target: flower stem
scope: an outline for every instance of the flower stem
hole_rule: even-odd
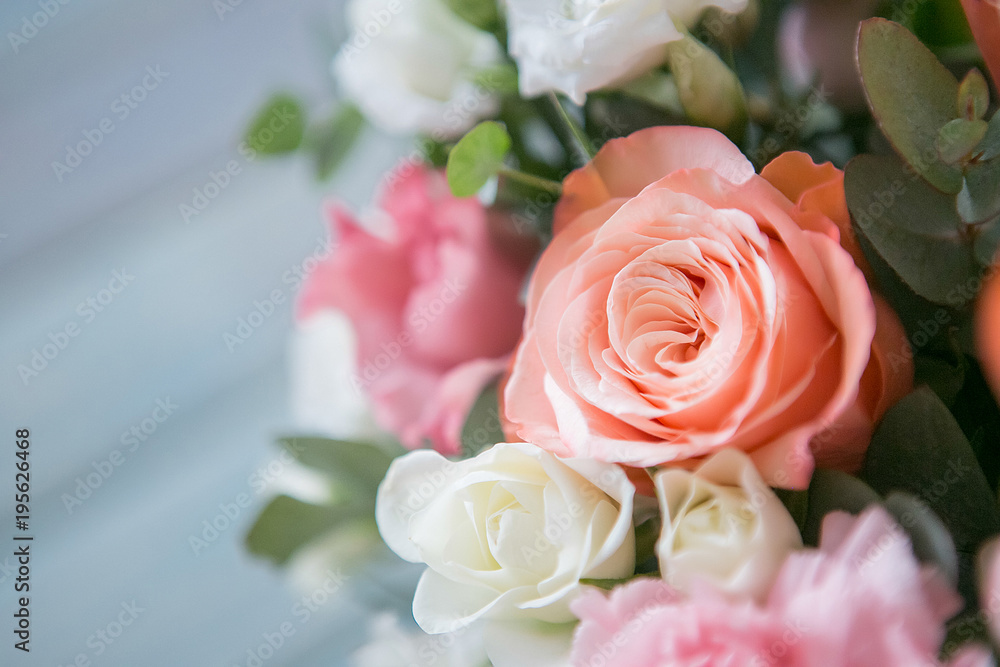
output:
[[[498,172],[499,175],[532,188],[552,194],[555,198],[561,197],[562,187],[560,183],[551,180],[514,169],[503,167]]]
[[[569,114],[558,96],[551,91],[548,96],[553,106],[557,111],[560,119],[569,132],[580,155],[587,160],[593,159],[595,153],[591,142],[577,122]]]

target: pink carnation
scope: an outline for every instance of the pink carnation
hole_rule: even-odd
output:
[[[322,309],[342,310],[351,320],[359,343],[354,386],[369,396],[377,422],[395,435],[410,449],[430,443],[445,455],[460,452],[460,434],[466,416],[479,392],[503,371],[520,334],[524,311],[517,297],[537,247],[536,240],[515,234],[508,221],[487,211],[477,199],[452,197],[442,172],[410,166],[393,173],[379,203],[389,229],[384,237],[367,230],[342,206],[332,205],[328,210],[336,251],[307,278],[299,305],[300,319]]]
[[[945,635],[944,622],[960,608],[960,599],[932,569],[918,565],[906,536],[884,510],[874,507],[857,518],[838,512],[825,518],[820,549],[797,552],[788,557],[765,604],[729,600],[709,588],[697,589],[685,599],[660,580],[641,579],[614,590],[608,598],[593,589],[576,601],[571,609],[582,619],[574,639],[572,662],[577,667],[643,667],[683,665],[749,667],[935,667],[941,664],[936,657]],[[948,667],[984,667],[991,664],[988,650],[970,645],[953,658]]]

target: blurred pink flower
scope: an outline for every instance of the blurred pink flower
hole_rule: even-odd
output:
[[[982,612],[981,617],[986,621],[990,634],[996,642],[1000,642],[1000,538],[995,538],[981,549],[979,555],[978,567],[980,584],[979,589],[979,601]]]
[[[656,665],[831,667],[905,667],[941,665],[935,657],[945,635],[944,622],[960,608],[960,599],[934,570],[920,566],[913,556],[908,538],[882,508],[871,508],[857,518],[834,512],[825,519],[820,549],[794,552],[786,559],[765,605],[729,600],[708,587],[693,590],[690,597],[682,597],[661,580],[641,579],[614,590],[608,598],[593,589],[576,601],[571,609],[582,619],[574,638],[573,665],[592,667],[652,667]],[[967,646],[948,663],[950,667],[984,667],[990,664],[990,654],[984,647]]]
[[[880,0],[803,0],[790,6],[783,16],[779,32],[778,46],[780,59],[785,72],[796,86],[804,89],[816,83],[835,105],[853,110],[865,109],[865,100],[855,62],[855,52],[860,21],[875,16]]]
[[[508,220],[490,212],[476,199],[452,197],[442,172],[411,165],[400,168],[386,180],[389,186],[381,195],[379,220],[387,225],[384,235],[370,232],[339,204],[330,205],[328,214],[337,248],[305,281],[299,304],[300,320],[322,309],[342,310],[351,320],[359,343],[353,386],[370,397],[376,421],[412,449],[430,443],[443,454],[458,454],[463,421],[482,388],[501,373],[522,329],[523,309],[517,296],[537,247],[535,239],[516,234]]]

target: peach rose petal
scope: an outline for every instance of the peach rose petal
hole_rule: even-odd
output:
[[[664,175],[684,168],[703,168],[712,170],[736,184],[744,182],[754,175],[753,166],[734,144],[723,135],[711,129],[685,126],[672,128],[671,132],[665,133],[658,127],[640,130],[626,137],[612,140],[605,144],[590,163],[567,176],[564,183],[564,193],[555,210],[554,231],[557,235],[564,226],[583,212],[614,198],[632,198],[651,182],[649,174]]]
[[[1000,275],[997,271],[997,265],[993,265],[992,274],[986,281],[978,297],[976,309],[975,329],[977,353],[985,375],[992,389],[995,396],[1000,397]]]
[[[541,255],[530,285],[523,337],[503,391],[507,430],[564,456],[569,453],[642,467],[666,464],[690,467],[724,446],[745,450],[770,484],[800,488],[807,485],[815,462],[851,471],[861,463],[875,420],[912,382],[912,365],[891,355],[906,340],[892,310],[875,302],[858,261],[842,243],[853,240],[840,171],[830,165],[815,165],[806,154],[779,156],[759,178],[735,146],[717,132],[694,128],[660,127],[607,143],[592,163],[568,176],[558,208],[554,241]]]
[[[995,0],[962,0],[962,4],[969,22],[970,27],[996,86],[1000,87],[1000,4]]]

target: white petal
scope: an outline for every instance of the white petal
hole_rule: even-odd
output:
[[[428,568],[421,577],[414,596],[413,607],[413,616],[419,626],[430,635],[456,631],[466,627],[487,612],[497,603],[500,597],[495,591],[488,588],[455,582]]]
[[[494,667],[569,667],[572,638],[576,623],[559,624],[525,621],[487,621],[484,634],[487,653]]]
[[[410,538],[410,522],[415,513],[425,508],[439,493],[454,472],[455,465],[436,452],[429,450],[418,450],[397,458],[390,466],[385,478],[379,487],[376,499],[376,520],[380,533],[388,546],[403,559],[413,562],[422,562],[419,551]]]

